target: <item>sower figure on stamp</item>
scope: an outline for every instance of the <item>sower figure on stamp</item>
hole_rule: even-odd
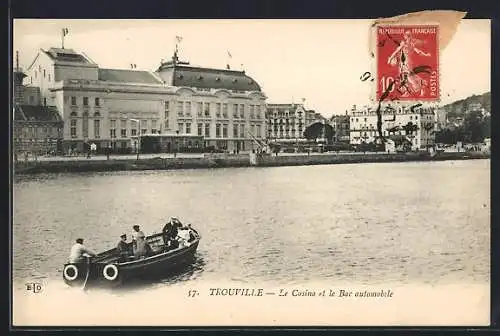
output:
[[[412,57],[414,53],[424,56],[429,57],[432,55],[423,51],[415,46],[423,42],[412,37],[410,31],[406,31],[404,34],[404,38],[396,49],[387,60],[387,63],[391,65],[399,65],[399,76],[401,83],[401,87],[404,91],[403,96],[407,96],[413,93],[416,93],[420,91],[420,95],[423,95],[425,81],[417,74],[413,73],[413,66]]]

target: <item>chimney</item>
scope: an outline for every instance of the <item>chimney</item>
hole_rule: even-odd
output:
[[[16,51],[16,66],[14,70],[14,74],[13,78],[14,82],[14,104],[17,105],[22,105],[24,101],[24,92],[23,81],[26,76],[23,72],[21,68],[19,66],[19,58],[18,51]]]

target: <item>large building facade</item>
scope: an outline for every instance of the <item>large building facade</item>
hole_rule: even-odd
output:
[[[347,115],[334,115],[329,119],[329,123],[332,127],[334,132],[333,141],[336,142],[350,143],[350,116],[346,114]]]
[[[56,153],[62,151],[62,139],[63,121],[55,106],[40,105],[39,100],[33,98],[38,96],[38,90],[30,90],[26,91],[22,83],[26,76],[20,68],[16,67],[14,72],[13,123],[13,151],[16,159],[21,154],[42,155],[50,153]]]
[[[86,143],[95,143],[98,148],[110,147],[115,151],[132,151],[136,145],[133,140],[137,135],[158,134],[170,134],[203,136],[203,146],[224,150],[251,150],[254,145],[253,138],[265,138],[265,96],[257,82],[241,71],[194,67],[185,62],[180,62],[176,52],[170,61],[161,63],[157,71],[144,71],[132,69],[102,69],[86,55],[70,49],[51,48],[40,52],[26,72],[27,89],[40,94],[30,94],[43,105],[55,105],[64,121],[63,135],[65,151],[70,148],[81,150]],[[38,91],[30,89],[39,87]]]
[[[303,104],[292,104],[268,104],[266,115],[267,133],[266,135],[268,140],[272,142],[286,143],[301,142],[307,141],[306,140],[303,133],[306,128],[315,122],[319,121],[323,122],[324,118],[318,113],[312,110],[306,110]]]
[[[424,149],[434,145],[435,134],[437,121],[434,106],[417,106],[405,104],[401,105],[382,104],[380,111],[382,118],[382,131],[384,136],[399,135],[405,136],[412,144],[410,149],[414,150]],[[354,145],[358,145],[362,143],[373,143],[379,136],[377,128],[378,117],[375,107],[367,107],[357,108],[355,105],[350,112],[350,143]]]

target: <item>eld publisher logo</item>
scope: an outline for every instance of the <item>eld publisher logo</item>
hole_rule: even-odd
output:
[[[27,291],[31,291],[36,294],[36,293],[40,293],[42,290],[42,285],[41,283],[37,283],[33,282],[34,283],[27,283],[26,285],[26,289]]]

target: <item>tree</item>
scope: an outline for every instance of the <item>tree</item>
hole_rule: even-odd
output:
[[[403,130],[405,131],[406,135],[411,135],[418,130],[418,126],[410,121],[406,125],[402,126]]]
[[[330,144],[335,134],[335,131],[334,131],[332,126],[328,124],[324,124],[321,122],[315,122],[306,128],[303,133],[304,137],[309,140],[314,140],[314,141],[319,138],[324,136],[327,142]]]

